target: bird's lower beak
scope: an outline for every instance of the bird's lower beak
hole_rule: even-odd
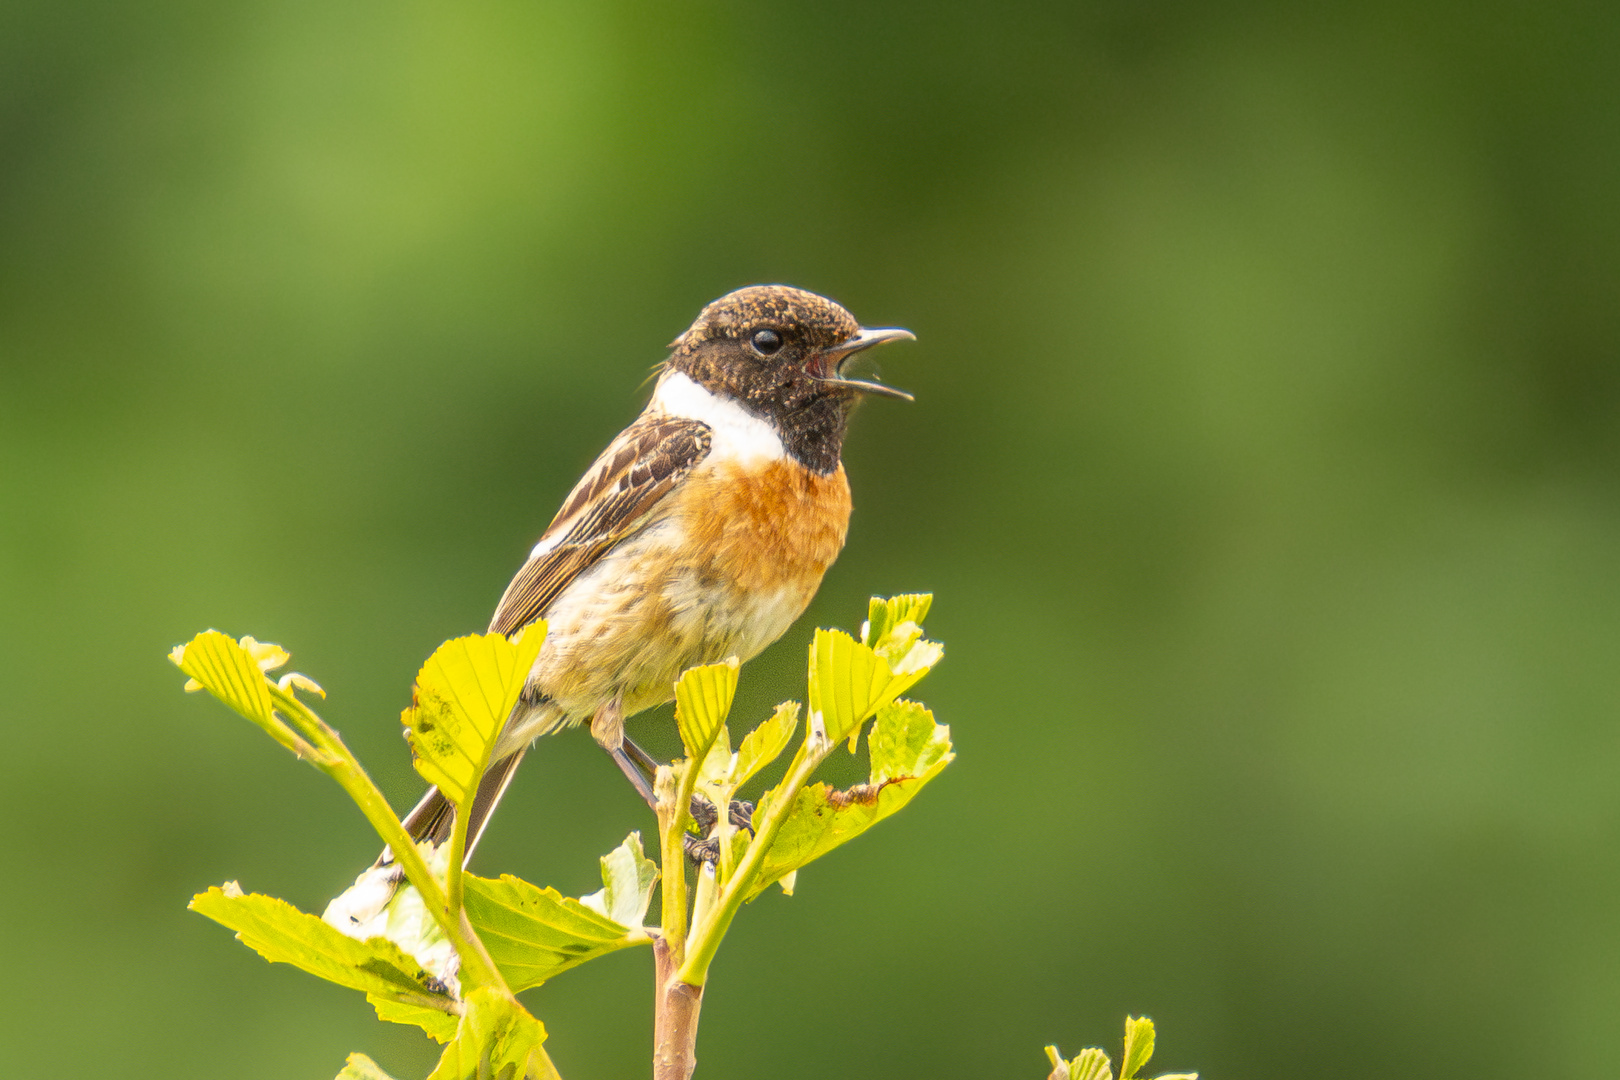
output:
[[[862,393],[890,397],[906,401],[914,401],[913,395],[905,391],[873,381],[844,378],[840,373],[843,364],[853,355],[883,343],[901,340],[917,340],[909,330],[897,328],[863,329],[843,343],[825,350],[820,355],[822,373],[816,377],[825,384],[850,389]]]

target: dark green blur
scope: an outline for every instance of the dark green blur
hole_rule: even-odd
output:
[[[869,325],[907,325],[920,341],[881,350],[882,375],[919,399],[863,406],[846,457],[857,505],[849,546],[804,621],[743,675],[739,717],[799,694],[810,626],[857,624],[869,594],[930,589],[947,659],[920,694],[952,728],[960,758],[909,810],[744,912],[712,973],[700,1043],[701,1077],[1040,1077],[1043,1044],[1116,1046],[1127,1010],[1159,1022],[1154,1071],[1198,1069],[1207,1079],[1604,1076],[1620,1055],[1620,100],[1620,10],[1594,4],[975,4],[107,4],[14,0],[0,8],[0,728],[5,750],[1,1072],[14,1077],[330,1077],[356,1048],[403,1077],[426,1075],[434,1054],[415,1030],[378,1024],[358,996],[262,961],[184,905],[193,892],[230,878],[316,910],[374,855],[376,840],[336,787],[212,701],[184,695],[164,652],[206,626],[281,642],[332,694],[324,709],[400,808],[419,794],[396,719],[418,664],[441,639],[478,629],[570,483],[643,402],[642,379],[704,302],[740,284],[779,280],[833,295]],[[600,853],[652,819],[587,737],[573,732],[531,755],[476,864],[585,893]],[[648,1075],[651,957],[618,953],[528,996],[568,1080]],[[662,712],[631,727],[669,750]]]

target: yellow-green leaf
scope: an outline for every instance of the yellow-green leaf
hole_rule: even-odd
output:
[[[540,1048],[546,1037],[545,1028],[514,999],[503,996],[489,988],[479,988],[469,993],[456,1037],[445,1049],[429,1080],[521,1080],[542,1075],[547,1063]]]
[[[902,808],[953,759],[947,726],[936,724],[928,710],[913,702],[898,702],[881,708],[869,740],[873,770],[868,782],[840,792],[823,783],[810,784],[793,793],[794,804],[749,887],[748,897],[756,896],[768,886],[866,830]],[[771,799],[786,797],[775,788],[755,811],[755,827],[764,820]]]
[[[871,597],[869,604],[869,616],[862,628],[861,642],[871,647],[892,664],[896,658],[887,655],[887,651],[898,648],[901,656],[912,640],[921,633],[920,627],[931,606],[932,594],[903,594],[888,598]]]
[[[410,1003],[383,998],[376,995],[367,995],[367,1000],[375,1010],[379,1019],[389,1022],[417,1026],[441,1045],[447,1043],[455,1036],[460,1018],[458,1013],[450,1013]]]
[[[640,832],[631,832],[624,842],[600,860],[604,889],[580,898],[580,903],[622,926],[631,929],[641,929],[650,902],[653,889],[659,878],[658,866],[645,856]]]
[[[366,1055],[357,1052],[348,1055],[346,1066],[334,1080],[392,1080],[394,1079]]]
[[[684,671],[676,684],[676,721],[688,758],[696,763],[703,760],[729,713],[737,686],[739,662],[735,656],[723,662],[695,667]]]
[[[828,741],[836,743],[857,733],[861,725],[879,706],[899,692],[887,693],[894,678],[889,667],[873,650],[842,631],[818,629],[810,648],[808,697],[812,725],[819,718]]]
[[[236,712],[257,724],[284,745],[290,745],[298,737],[274,712],[267,679],[254,656],[241,643],[216,630],[209,630],[198,634],[187,645],[175,647],[169,657],[190,679],[186,689],[203,688]]]
[[[188,907],[237,932],[238,938],[270,962],[287,963],[329,981],[366,993],[382,1019],[415,1024],[434,1034],[443,1034],[455,1021],[426,1017],[426,1013],[442,1014],[459,1010],[457,1002],[430,983],[431,977],[416,960],[382,936],[363,941],[348,937],[316,916],[300,911],[282,899],[256,894],[244,894],[234,882],[195,896]],[[385,1011],[387,1005],[409,1006]]]
[[[738,748],[731,778],[734,788],[743,785],[762,768],[776,759],[788,745],[797,727],[800,704],[794,700],[778,704],[771,717],[745,736]]]
[[[493,960],[514,992],[538,985],[560,973],[606,953],[651,941],[644,931],[622,925],[577,899],[563,897],[555,888],[540,888],[508,874],[497,880],[468,875],[464,878],[466,914]]]
[[[1111,1062],[1107,1054],[1101,1048],[1090,1048],[1083,1051],[1068,1063],[1058,1062],[1065,1069],[1061,1074],[1064,1080],[1114,1080]],[[1049,1048],[1049,1054],[1054,1053],[1056,1048]],[[1053,1076],[1060,1075],[1055,1069]]]
[[[424,664],[417,679],[413,706],[402,713],[418,772],[459,808],[465,801],[488,766],[489,755],[524,686],[544,639],[545,623],[530,624],[516,643],[499,633],[466,636],[445,642]]]
[[[1146,1017],[1134,1018],[1126,1016],[1124,1046],[1119,1080],[1135,1080],[1137,1071],[1146,1065],[1153,1054],[1155,1035],[1153,1022]]]

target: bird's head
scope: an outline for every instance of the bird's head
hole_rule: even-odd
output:
[[[791,452],[817,469],[836,465],[848,414],[861,396],[876,395],[911,401],[912,395],[879,382],[847,377],[844,369],[852,356],[876,345],[895,340],[914,340],[914,335],[903,329],[863,329],[851,314],[835,302],[806,291],[782,285],[760,285],[736,290],[707,305],[689,329],[673,342],[666,369],[681,372],[714,394],[728,397],[774,424]]]

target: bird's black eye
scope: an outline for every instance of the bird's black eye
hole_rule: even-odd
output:
[[[778,352],[782,345],[782,339],[778,333],[770,329],[761,329],[754,332],[751,339],[751,343],[754,349],[762,355],[768,356]]]

